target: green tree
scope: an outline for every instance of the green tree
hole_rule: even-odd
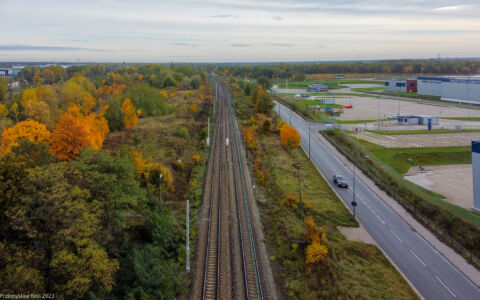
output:
[[[262,86],[264,89],[268,89],[271,85],[270,81],[266,76],[262,75],[263,76],[259,76],[257,79],[258,84]]]
[[[0,100],[4,100],[6,99],[7,87],[6,80],[2,78],[1,80],[0,78]]]
[[[142,115],[147,116],[154,116],[169,113],[169,107],[166,102],[165,99],[157,89],[153,88],[147,83],[141,83],[137,84],[130,88],[128,95],[136,109],[140,109],[142,111]]]
[[[273,102],[272,97],[268,92],[261,90],[260,89],[257,93],[256,108],[257,112],[267,114],[269,114],[274,106]]]
[[[115,99],[111,99],[108,105],[108,108],[105,114],[105,118],[107,119],[110,131],[122,130],[124,127],[124,121],[125,113],[121,110],[122,104],[121,100],[117,98],[113,98]]]

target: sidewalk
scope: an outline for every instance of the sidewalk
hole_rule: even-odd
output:
[[[480,271],[471,265],[461,256],[452,249],[443,243],[427,229],[417,221],[394,199],[387,194],[377,186],[375,184],[372,180],[361,172],[358,172],[357,176],[388,205],[401,217],[426,241],[431,245],[452,264],[478,287],[480,287]],[[339,159],[349,168],[351,168],[351,162],[345,157],[317,131],[316,134],[319,139],[332,151],[336,154]]]

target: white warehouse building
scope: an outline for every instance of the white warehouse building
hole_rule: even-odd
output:
[[[440,96],[442,100],[450,100],[469,103],[475,103],[480,104],[480,76],[440,76],[436,77],[428,76],[422,76],[417,78],[418,94]]]

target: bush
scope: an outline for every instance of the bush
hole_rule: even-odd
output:
[[[174,135],[178,137],[180,137],[184,139],[188,139],[189,137],[189,133],[187,128],[183,127],[179,129],[174,132]]]

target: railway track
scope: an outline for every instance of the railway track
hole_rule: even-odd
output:
[[[254,232],[250,218],[250,204],[246,186],[245,171],[246,165],[240,150],[241,145],[240,134],[230,96],[226,87],[219,82],[212,79],[217,85],[218,91],[218,99],[216,105],[216,121],[205,186],[204,205],[205,211],[201,217],[204,222],[199,223],[199,240],[197,248],[197,258],[192,288],[191,297],[195,299],[263,299],[261,280],[256,253]]]

